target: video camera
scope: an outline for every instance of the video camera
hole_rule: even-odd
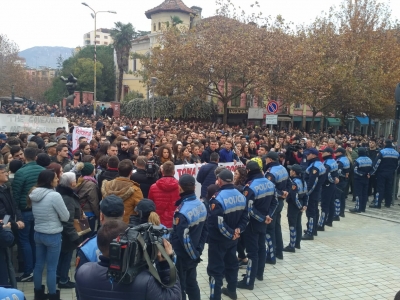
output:
[[[290,144],[288,148],[289,151],[296,152],[302,149],[303,149],[303,145],[300,144],[300,143],[296,143],[294,144]]]
[[[109,255],[110,263],[107,274],[108,278],[124,284],[130,284],[135,280],[136,276],[146,269],[165,287],[172,287],[176,281],[176,269],[172,261],[164,249],[162,236],[168,234],[168,230],[160,226],[156,226],[151,223],[147,223],[127,228],[125,232],[112,241],[109,247]],[[169,284],[162,283],[157,271],[154,266],[159,250],[164,258],[168,263],[170,267],[170,280]]]

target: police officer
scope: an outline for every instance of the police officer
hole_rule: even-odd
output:
[[[368,189],[370,173],[372,169],[372,161],[367,155],[366,149],[362,147],[358,148],[358,153],[359,157],[355,160],[354,171],[354,190],[353,190],[356,201],[355,208],[348,210],[353,213],[365,212],[366,205],[368,198]]]
[[[207,272],[209,276],[210,290],[210,300],[221,300],[221,292],[232,299],[237,299],[236,289],[238,272],[239,267],[236,255],[237,245],[237,240],[245,229],[249,219],[247,210],[246,199],[233,185],[233,176],[232,172],[226,169],[221,171],[217,177],[217,183],[220,189],[211,199],[209,203],[209,215],[207,223],[209,234],[208,261]],[[227,282],[227,288],[222,288],[223,280],[224,275]]]
[[[380,149],[378,147],[377,149],[377,144],[375,139],[371,138],[369,142],[369,147],[367,152],[367,156],[372,160],[373,163],[375,161],[377,156],[379,153]],[[377,181],[376,174],[370,176],[369,181],[368,194],[369,196],[373,195],[375,199],[375,197],[377,190]]]
[[[380,150],[373,165],[373,172],[369,175],[376,175],[377,181],[377,188],[376,201],[369,206],[371,208],[376,208],[380,209],[383,198],[385,198],[385,207],[390,208],[392,201],[392,193],[393,189],[394,177],[396,177],[395,172],[397,170],[399,161],[399,153],[393,148],[391,140],[386,140],[384,149]]]
[[[195,196],[195,178],[188,174],[183,174],[179,180],[180,194],[181,198],[175,203],[178,207],[174,214],[173,229],[170,240],[177,257],[176,265],[181,284],[182,300],[186,300],[186,293],[190,300],[200,300],[200,290],[197,281],[197,274],[196,269],[200,259],[207,237],[207,226],[205,226],[207,215],[207,211],[205,205]]]
[[[291,188],[287,197],[286,200],[288,204],[287,209],[287,214],[289,226],[290,234],[290,241],[289,245],[284,248],[283,251],[288,252],[295,252],[295,248],[300,249],[300,244],[302,233],[302,225],[301,220],[302,214],[307,208],[308,204],[307,185],[303,177],[303,169],[300,165],[296,164],[288,167],[290,170],[290,178]]]
[[[306,215],[308,220],[307,225],[307,229],[304,234],[302,238],[304,240],[313,240],[317,233],[316,226],[313,225],[319,218],[318,202],[320,198],[321,188],[326,172],[324,165],[319,161],[318,154],[318,150],[314,148],[311,148],[304,151],[307,158],[309,164],[306,170],[305,176],[305,180],[307,184],[309,197],[308,206],[306,211]]]
[[[276,191],[277,201],[278,199],[277,207],[272,217],[272,221],[267,227],[267,232],[266,239],[268,246],[267,262],[271,264],[276,264],[276,258],[283,259],[283,243],[281,225],[281,214],[284,204],[284,199],[287,197],[289,188],[289,175],[287,171],[279,162],[279,158],[278,153],[274,152],[269,152],[266,157],[266,166],[267,170],[264,176],[269,180],[275,185]]]
[[[123,200],[119,197],[115,195],[109,195],[103,199],[100,203],[100,223],[103,224],[110,220],[122,220],[124,213],[124,207]],[[97,235],[85,240],[78,248],[76,256],[76,270],[85,263],[90,262],[97,262],[100,254],[97,244]]]
[[[340,216],[344,217],[345,201],[346,197],[345,190],[348,184],[350,169],[350,163],[349,159],[345,156],[346,150],[343,148],[338,148],[335,152],[336,157],[336,161],[338,165],[338,170],[339,182],[336,186],[335,197],[334,214],[333,221],[340,221]],[[333,213],[330,209],[330,214]]]
[[[324,226],[326,225],[331,227],[333,219],[333,214],[329,214],[330,211],[334,211],[334,199],[335,195],[336,185],[339,181],[338,176],[338,166],[336,162],[332,156],[334,152],[332,148],[326,147],[320,151],[324,160],[324,166],[326,170],[326,175],[325,180],[322,185],[321,198],[321,215],[318,224],[317,231],[324,231]]]
[[[246,167],[248,174],[247,183],[244,190],[248,205],[248,210],[250,221],[243,235],[246,247],[248,259],[246,274],[243,280],[238,282],[237,287],[243,289],[253,290],[255,279],[262,280],[265,266],[266,255],[266,244],[265,246],[267,224],[271,222],[271,217],[276,207],[275,188],[272,182],[265,178],[256,162],[250,161]]]

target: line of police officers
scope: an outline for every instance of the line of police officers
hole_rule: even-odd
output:
[[[329,147],[319,151],[314,148],[305,149],[303,156],[308,160],[305,169],[298,164],[289,166],[290,174],[279,162],[277,153],[269,152],[266,156],[266,171],[264,175],[256,161],[249,161],[245,167],[248,173],[247,182],[242,194],[233,186],[233,173],[227,169],[220,172],[217,177],[217,183],[220,189],[211,199],[207,208],[208,217],[205,219],[203,204],[194,195],[195,180],[189,174],[180,180],[180,186],[193,186],[186,194],[181,187],[182,198],[174,217],[174,234],[179,236],[171,241],[176,252],[183,255],[178,255],[183,300],[188,295],[190,300],[200,299],[200,292],[196,279],[196,269],[203,248],[206,228],[208,232],[208,271],[210,287],[210,299],[219,300],[222,294],[237,300],[236,288],[253,290],[255,279],[262,281],[266,263],[275,264],[277,259],[283,259],[283,252],[293,252],[300,248],[300,240],[313,240],[318,231],[325,231],[325,225],[332,226],[332,221],[340,221],[340,216],[344,217],[345,197],[345,189],[348,184],[350,168],[350,162],[345,155],[345,149],[339,148],[335,151]],[[380,151],[374,163],[367,157],[365,148],[358,148],[359,157],[354,163],[354,191],[357,205],[350,212],[356,213],[365,211],[368,195],[368,179],[373,173],[378,176],[376,201],[369,207],[379,208],[384,197],[386,206],[390,206],[394,172],[398,167],[399,153],[393,149],[391,141],[386,141],[386,147]],[[248,259],[246,274],[238,281],[239,263],[236,254],[238,239],[243,239],[246,247]],[[290,243],[284,248],[281,227],[281,214],[285,199],[288,204],[287,212],[290,234]],[[306,210],[307,228],[302,236],[301,216]],[[224,276],[227,282],[227,288],[222,287]],[[318,156],[320,151],[322,155],[323,163]],[[321,202],[321,215],[318,207]],[[332,158],[335,152],[336,160]]]

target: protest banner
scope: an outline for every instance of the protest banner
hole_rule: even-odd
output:
[[[198,172],[203,164],[187,164],[185,165],[179,165],[175,166],[175,173],[174,177],[178,180],[184,174],[188,174],[194,176],[196,180]],[[233,163],[221,163],[217,164],[220,166],[224,166],[233,172],[235,171],[237,167],[243,167],[244,165],[240,162],[235,163],[231,162]],[[196,195],[200,200],[201,192],[201,184],[196,181],[196,185],[195,190]]]
[[[83,137],[82,136],[87,138],[88,143],[92,140],[93,130],[92,128],[78,127],[74,127],[73,133],[72,136],[73,146],[73,150],[77,149],[79,145],[79,137]]]
[[[40,132],[55,133],[58,128],[64,128],[68,131],[68,122],[66,118],[61,117],[39,116],[28,115],[10,114],[0,114],[0,132],[7,133],[34,132]]]

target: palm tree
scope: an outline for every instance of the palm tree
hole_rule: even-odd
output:
[[[112,29],[110,34],[114,41],[114,47],[116,54],[118,70],[119,70],[118,85],[118,93],[117,100],[120,101],[122,92],[122,88],[123,78],[124,71],[128,71],[128,65],[129,61],[130,51],[132,47],[132,40],[137,37],[138,34],[135,29],[131,23],[125,24],[119,22],[115,22],[115,28]]]

